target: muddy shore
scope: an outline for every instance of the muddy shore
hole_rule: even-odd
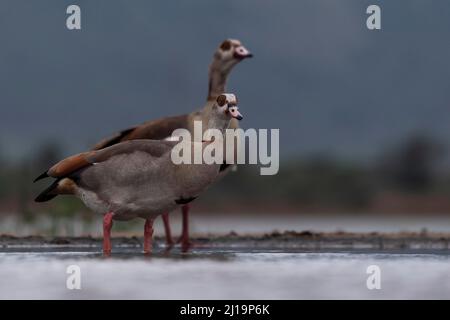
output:
[[[417,233],[410,232],[390,233],[362,233],[336,232],[326,233],[305,231],[301,232],[287,231],[282,233],[276,232],[258,235],[243,235],[233,232],[222,236],[210,235],[193,237],[192,240],[196,248],[243,248],[291,250],[353,250],[357,249],[380,250],[449,250],[450,233],[429,233],[425,231]],[[99,237],[84,236],[80,237],[58,237],[36,236],[19,237],[3,234],[0,238],[0,249],[27,248],[100,248],[103,240]],[[113,247],[140,247],[142,243],[142,238],[135,236],[118,236],[113,238]],[[155,247],[165,247],[164,238],[156,237],[154,241]]]

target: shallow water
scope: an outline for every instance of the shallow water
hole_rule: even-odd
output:
[[[78,248],[52,249],[45,248],[39,249],[18,248],[0,252],[0,298],[16,299],[21,298],[91,299],[95,298],[110,299],[358,299],[362,298],[377,299],[421,298],[426,299],[450,299],[450,257],[448,251],[376,252],[372,251],[320,252],[239,249],[228,248],[196,249],[187,254],[182,254],[178,250],[168,253],[159,248],[150,258],[139,253],[139,248],[117,248],[111,258],[105,258],[95,249]],[[71,265],[78,265],[81,271],[81,290],[70,290],[66,288],[67,268]],[[366,283],[368,276],[367,267],[371,265],[379,265],[381,273],[381,290],[368,290]]]
[[[286,230],[324,232],[344,231],[349,232],[381,232],[385,233],[394,232],[420,232],[424,230],[435,232],[450,232],[450,215],[434,214],[419,215],[355,214],[336,214],[332,215],[320,214],[291,214],[275,213],[247,214],[231,215],[227,213],[206,214],[196,213],[190,216],[190,231],[192,235],[202,236],[210,234],[219,235],[225,235],[232,231],[241,234],[257,234],[270,233],[276,230],[282,232]],[[55,219],[44,215],[30,224],[17,218],[18,214],[0,215],[0,234],[13,234],[17,236],[26,236],[36,234],[48,234],[66,236],[79,236],[89,234],[93,236],[102,236],[102,220],[100,216],[93,216],[93,220],[88,223],[78,216]],[[122,228],[130,233],[142,236],[143,221],[137,219],[126,222],[118,222],[114,226]],[[176,212],[170,215],[172,230],[176,233],[181,230],[181,215]],[[155,223],[155,235],[164,236],[162,221],[158,218]]]

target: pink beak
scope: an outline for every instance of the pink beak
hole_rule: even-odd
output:
[[[229,107],[228,110],[233,118],[237,119],[238,120],[242,120],[243,118],[242,114],[238,111],[238,107],[236,106],[231,106],[233,107]]]
[[[254,55],[243,46],[242,45],[237,47],[236,46],[234,53],[234,57],[237,59],[242,59],[254,57],[252,56]]]

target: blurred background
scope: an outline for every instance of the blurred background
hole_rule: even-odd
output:
[[[60,197],[46,204],[34,204],[33,199],[47,182],[33,185],[32,180],[51,165],[69,155],[86,150],[102,138],[116,131],[151,119],[190,112],[203,106],[207,91],[207,72],[214,50],[226,38],[238,38],[256,57],[238,65],[231,73],[227,91],[237,93],[245,120],[241,123],[244,128],[280,128],[280,172],[274,176],[260,176],[258,166],[242,166],[193,203],[191,230],[195,233],[262,232],[273,230],[305,230],[388,231],[421,230],[450,231],[450,19],[450,2],[443,0],[424,1],[418,0],[398,1],[326,0],[278,1],[250,0],[214,1],[200,0],[178,3],[164,1],[124,0],[71,1],[51,0],[32,1],[2,0],[0,6],[0,232],[18,235],[79,235],[100,233],[100,218],[89,212],[77,199]],[[382,7],[382,29],[374,32],[366,28],[366,7],[376,3]],[[66,27],[66,7],[74,2],[81,7],[82,31],[69,31]],[[117,224],[124,233],[141,232],[142,221]],[[179,224],[180,214],[171,214],[175,224]]]

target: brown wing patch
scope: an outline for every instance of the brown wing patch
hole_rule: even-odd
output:
[[[139,126],[120,141],[142,139],[161,140],[171,136],[174,130],[181,128],[187,129],[189,124],[188,121],[188,115],[183,115],[179,116],[174,116],[152,121],[147,122]]]
[[[73,172],[91,164],[87,159],[87,156],[92,152],[84,152],[86,153],[81,153],[67,158],[61,161],[52,167],[47,171],[48,175],[55,178],[67,176]]]
[[[64,178],[58,182],[57,188],[58,194],[74,194],[76,191],[76,184],[72,179],[68,178]]]
[[[188,121],[188,115],[181,115],[179,116],[174,116],[156,120],[146,122],[138,126],[124,130],[112,137],[100,141],[92,150],[99,150],[116,144],[122,142],[131,140],[144,139],[161,140],[171,136],[173,131],[179,128],[183,128],[187,129],[189,124]]]
[[[129,140],[125,138],[134,131],[134,130],[139,127],[134,127],[127,129],[123,130],[111,137],[105,139],[96,144],[91,150],[99,150],[113,145],[118,143],[122,141]]]

